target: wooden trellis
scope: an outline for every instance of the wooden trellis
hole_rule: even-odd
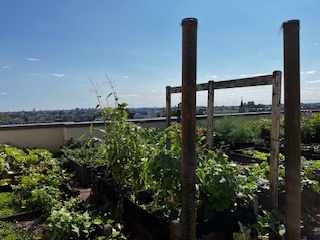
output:
[[[202,84],[196,84],[197,28],[197,19],[193,18],[185,18],[181,24],[183,29],[182,34],[182,87],[166,87],[166,122],[169,127],[171,123],[171,93],[182,93],[182,178],[181,185],[182,193],[181,216],[181,229],[175,228],[176,231],[172,231],[173,238],[177,232],[181,232],[181,238],[193,240],[196,236],[195,195],[195,170],[196,158],[195,149],[196,101],[196,91],[208,90],[207,134],[208,148],[212,150],[213,146],[214,89],[219,89],[267,85],[272,85],[272,107],[271,116],[272,122],[270,148],[270,199],[272,210],[277,210],[278,206],[278,179],[280,120],[281,78],[281,71],[276,71],[270,75],[217,82],[212,81]],[[284,37],[284,78],[285,126],[285,145],[286,167],[285,172],[286,194],[286,238],[291,239],[300,239],[301,200],[300,159],[301,144],[300,121],[300,42],[299,38],[300,20],[291,20],[283,23]],[[167,138],[167,148],[170,148],[170,140]]]
[[[254,77],[223,81],[218,82],[210,81],[208,83],[196,84],[196,91],[208,91],[207,118],[207,139],[208,149],[213,149],[214,113],[214,90],[231,88],[248,87],[255,86],[272,85],[272,103],[271,118],[272,124],[270,140],[270,196],[272,209],[278,209],[278,168],[279,146],[280,124],[280,119],[281,85],[281,71],[274,71],[273,74]],[[166,123],[169,127],[171,123],[171,94],[176,93],[182,93],[182,86],[174,87],[166,86]],[[170,147],[170,141],[167,139],[167,147]]]
[[[273,86],[272,91],[272,109],[271,113],[272,117],[272,122],[279,122],[280,110],[281,88],[281,71],[276,71],[272,73],[274,74],[255,77],[239,79],[223,81],[218,82],[210,81],[208,83],[198,84],[196,86],[196,91],[208,91],[208,98],[207,121],[207,136],[208,148],[212,150],[213,144],[213,136],[214,104],[214,90],[218,89],[222,89],[244,87],[256,86],[271,85]],[[182,86],[174,87],[166,86],[166,122],[167,128],[171,123],[171,94],[176,93],[182,93]],[[276,130],[277,125],[278,124],[274,124],[273,131],[279,131],[279,124]],[[273,134],[271,132],[271,140],[275,139]]]

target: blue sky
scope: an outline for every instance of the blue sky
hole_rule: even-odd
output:
[[[114,86],[121,102],[127,102],[130,107],[165,107],[165,86],[181,86],[181,55],[182,29],[180,25],[183,18],[194,17],[198,19],[197,83],[203,83],[209,80],[220,81],[245,77],[261,74],[270,74],[275,70],[283,70],[283,33],[280,27],[284,21],[295,19],[300,19],[301,102],[320,102],[320,0],[271,0],[267,1],[251,0],[197,0],[164,0],[160,1],[146,0],[46,0],[0,0],[0,111],[43,110],[82,108],[94,107],[98,104],[89,79],[99,88],[99,94],[104,98],[110,91],[105,74],[114,81]],[[261,87],[217,90],[215,94],[215,105],[239,105],[242,96],[245,102],[249,101],[271,104],[271,86]],[[197,105],[206,105],[206,92],[199,92],[197,96]],[[180,94],[173,94],[171,103],[176,106],[181,100]],[[108,104],[103,99],[102,104]]]

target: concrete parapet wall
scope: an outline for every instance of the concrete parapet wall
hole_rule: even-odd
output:
[[[47,149],[54,153],[58,153],[60,149],[64,144],[67,141],[72,138],[77,139],[82,136],[87,137],[91,137],[92,135],[90,131],[91,122],[76,123],[72,122],[73,123],[62,123],[40,124],[5,125],[0,126],[0,143],[6,143],[16,147],[39,148]],[[154,127],[164,129],[166,125],[166,118],[155,118],[153,119],[129,120],[140,125],[143,127]],[[230,114],[228,115],[242,116],[250,120],[262,118],[270,118],[270,112],[266,113],[257,113],[235,114]],[[93,134],[98,137],[102,137],[102,133],[98,129],[104,129],[104,122],[95,122],[93,125]],[[197,116],[197,121],[205,120],[207,116]],[[227,115],[225,114],[216,114],[215,119]],[[175,118],[171,119],[174,123]]]

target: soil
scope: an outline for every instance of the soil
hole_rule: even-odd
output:
[[[13,222],[11,226],[12,226],[12,228],[23,233],[27,238],[33,239],[39,236],[45,232],[47,230],[48,226],[48,225],[45,218],[39,217],[41,218],[31,219],[33,220],[21,221]]]

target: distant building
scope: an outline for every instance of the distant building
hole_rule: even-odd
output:
[[[199,115],[206,115],[207,113],[207,108],[202,106],[201,107],[197,107],[197,109],[196,114]]]
[[[241,97],[241,102],[239,108],[239,113],[244,113],[246,110],[245,103],[244,105],[243,100]]]
[[[248,101],[247,106],[249,109],[255,108],[255,104],[254,101]]]

